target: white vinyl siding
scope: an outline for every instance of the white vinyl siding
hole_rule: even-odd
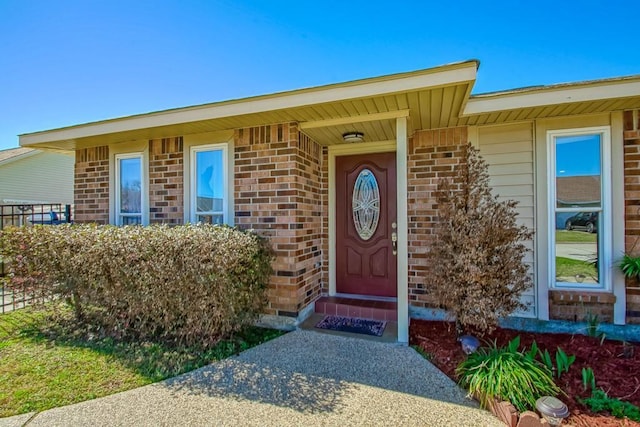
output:
[[[478,140],[480,153],[489,166],[490,183],[494,195],[498,195],[500,200],[514,200],[518,202],[516,209],[518,213],[517,222],[526,226],[531,229],[535,229],[534,210],[534,149],[532,123],[519,123],[510,125],[488,126],[478,128]],[[524,243],[530,251],[525,258],[525,262],[529,265],[533,280],[534,286],[523,294],[522,301],[530,306],[526,312],[516,312],[514,316],[525,317],[536,317],[535,267],[534,244],[532,240]]]
[[[0,165],[0,203],[10,204],[22,201],[48,203],[73,204],[74,156],[56,153],[42,152],[25,155],[21,158]]]

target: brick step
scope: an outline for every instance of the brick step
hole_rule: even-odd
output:
[[[361,299],[342,297],[336,297],[324,296],[315,301],[315,312],[321,314],[334,315],[366,319],[376,320],[397,321],[397,303],[394,301],[386,301],[367,299]]]

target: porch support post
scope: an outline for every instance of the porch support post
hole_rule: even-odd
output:
[[[407,185],[407,158],[408,152],[407,117],[400,117],[396,119],[396,150],[397,188],[396,192],[397,202],[397,236],[398,240],[397,249],[397,301],[398,323],[398,342],[407,344],[409,340],[408,292],[408,219],[407,198],[408,194]]]

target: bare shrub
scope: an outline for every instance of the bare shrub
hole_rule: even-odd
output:
[[[533,234],[524,226],[517,226],[516,219],[516,201],[499,202],[492,194],[489,185],[488,167],[475,148],[468,144],[465,149],[457,180],[440,179],[437,187],[438,217],[433,244],[427,256],[429,285],[438,301],[456,320],[458,334],[465,328],[470,328],[483,332],[493,331],[499,319],[525,307],[520,301],[521,293],[531,286],[531,279],[523,259],[527,251],[523,241],[531,239]]]
[[[264,309],[266,302],[266,290],[271,272],[272,251],[266,241],[253,233],[240,231],[227,227],[204,225],[128,227],[85,225],[64,225],[53,227],[8,228],[0,234],[2,256],[9,259],[10,286],[18,287],[39,285],[43,296],[68,299],[74,306],[77,319],[94,323],[103,334],[123,338],[157,338],[177,344],[211,346],[221,338],[253,322]]]

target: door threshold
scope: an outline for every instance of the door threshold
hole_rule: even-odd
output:
[[[336,293],[333,295],[328,295],[333,297],[342,298],[356,299],[363,300],[380,301],[397,302],[397,297],[374,296],[368,295],[353,294],[343,293]]]

